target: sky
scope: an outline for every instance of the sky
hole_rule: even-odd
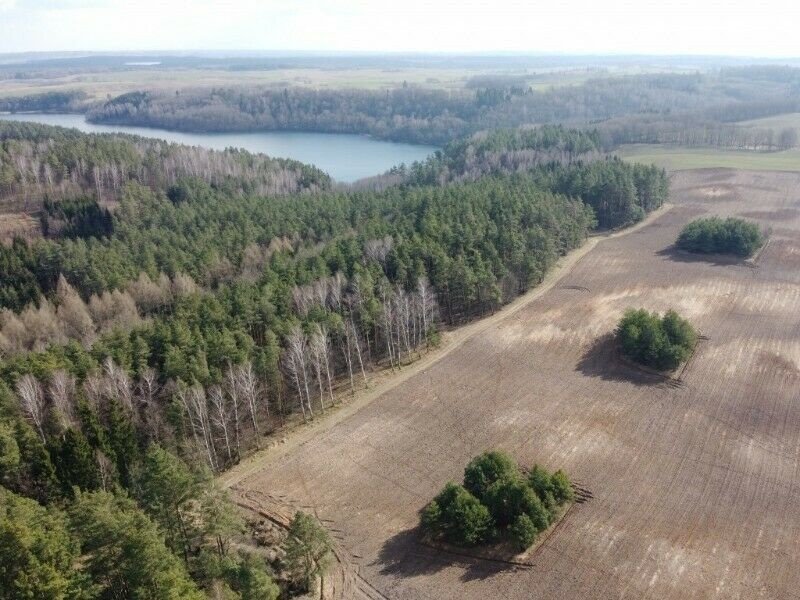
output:
[[[800,57],[800,2],[796,0],[498,0],[478,2],[471,0],[141,0],[0,0],[0,52],[43,51],[230,50],[269,50],[401,52],[539,52],[593,54],[692,54],[770,57]]]

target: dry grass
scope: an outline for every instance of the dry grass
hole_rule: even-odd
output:
[[[345,598],[677,598],[794,598],[800,588],[800,477],[800,405],[796,400],[800,377],[800,221],[798,217],[800,175],[713,170],[675,175],[673,208],[642,229],[597,243],[551,288],[487,326],[476,330],[463,343],[328,429],[322,428],[246,473],[236,487],[263,506],[304,507],[321,517],[334,533],[341,569],[332,574],[329,595]],[[537,551],[529,568],[440,553],[420,544],[415,528],[419,511],[448,479],[459,480],[463,466],[474,455],[492,446],[508,450],[523,464],[540,463],[551,469],[564,468],[594,499],[575,507]],[[663,310],[672,307],[686,314],[706,337],[676,384],[618,363],[606,340],[622,312],[631,305]],[[709,262],[674,253],[671,246],[684,223],[702,214],[739,215],[757,210],[773,229],[771,242],[754,265]],[[769,214],[794,215],[776,222]],[[716,187],[726,188],[726,194],[707,193]]]
[[[39,221],[31,215],[24,213],[0,213],[0,243],[7,244],[11,243],[15,237],[21,237],[29,239],[41,236],[41,230]]]

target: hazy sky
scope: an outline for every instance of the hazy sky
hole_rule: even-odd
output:
[[[221,49],[487,52],[492,51],[529,51],[589,53],[722,54],[761,56],[800,56],[800,0],[499,0],[480,2],[469,0],[195,0],[191,1],[171,0],[0,0],[0,52],[59,50],[160,50]]]

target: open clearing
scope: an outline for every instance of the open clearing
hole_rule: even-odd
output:
[[[763,152],[727,150],[716,148],[693,148],[664,145],[633,144],[622,146],[618,153],[623,159],[634,162],[653,163],[671,171],[695,169],[724,168],[754,170],[800,171],[800,149],[775,152]]]
[[[798,598],[800,587],[800,401],[800,174],[705,170],[674,175],[672,208],[642,228],[597,243],[554,285],[517,309],[474,331],[461,344],[330,427],[269,455],[243,473],[234,489],[243,500],[282,521],[298,507],[318,514],[336,538],[337,567],[325,580],[326,597],[415,599],[552,598]],[[439,553],[418,543],[418,512],[449,479],[458,480],[468,459],[492,446],[507,450],[523,464],[541,463],[550,469],[562,468],[594,497],[575,507],[536,551],[531,568]],[[706,336],[676,383],[618,363],[607,339],[621,313],[629,306],[679,310]],[[672,244],[684,223],[705,213],[744,216],[772,228],[771,240],[754,265],[701,260],[673,252]]]

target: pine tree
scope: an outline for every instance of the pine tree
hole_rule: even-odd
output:
[[[101,485],[99,468],[92,448],[86,438],[80,431],[71,428],[66,430],[61,439],[51,444],[51,454],[54,463],[56,475],[60,482],[64,495],[70,495],[74,486],[81,490],[91,491],[98,489]]]

